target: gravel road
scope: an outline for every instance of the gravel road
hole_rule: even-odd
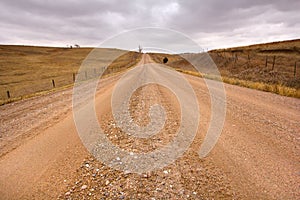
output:
[[[208,89],[203,79],[196,77],[184,75],[193,88],[199,104],[200,120],[195,138],[185,153],[174,162],[160,169],[140,174],[113,169],[94,158],[87,150],[79,138],[74,121],[72,109],[72,88],[37,97],[1,106],[0,111],[0,199],[7,199],[115,199],[276,199],[299,199],[300,167],[300,99],[284,97],[273,94],[225,84],[226,98],[226,116],[223,131],[216,145],[206,158],[200,158],[198,152],[208,129],[211,117],[211,101]],[[170,143],[180,128],[181,116],[180,104],[175,95],[166,88],[155,84],[149,84],[136,90],[130,98],[130,115],[139,126],[146,126],[150,121],[148,113],[151,105],[158,104],[162,105],[165,110],[166,120],[163,129],[149,139],[132,137],[121,130],[116,124],[111,107],[111,98],[115,84],[122,78],[120,74],[103,79],[95,97],[95,107],[98,121],[111,143],[125,150],[136,153],[143,152],[151,152]],[[136,67],[144,71],[142,64],[150,64],[148,68],[153,76],[158,77],[161,73],[151,67],[151,59],[145,54],[140,64]],[[87,107],[84,90],[88,92],[89,82],[81,85],[83,93],[78,107],[83,110]]]

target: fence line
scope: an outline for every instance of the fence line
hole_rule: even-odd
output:
[[[61,76],[50,78],[44,81],[41,79],[37,80],[33,80],[34,84],[30,89],[20,87],[18,88],[16,85],[15,89],[10,90],[9,88],[2,90],[1,89],[1,93],[0,100],[2,100],[14,98],[18,98],[26,95],[31,94],[42,91],[50,90],[55,88],[64,86],[70,84],[75,83],[75,81],[84,81],[92,79],[97,77],[102,73],[104,74],[102,75],[110,74],[121,71],[128,67],[109,67],[107,68],[103,66],[102,67],[90,68],[86,70],[79,73],[71,73],[71,76],[68,76],[69,73],[65,74]],[[25,90],[30,90],[30,92],[22,92]],[[6,95],[3,94],[4,91],[6,91]],[[72,77],[70,78],[72,79],[64,78],[67,77]],[[21,82],[19,86],[22,84]]]
[[[75,83],[77,76],[78,81],[82,81],[89,80],[95,78],[101,74],[99,73],[111,74],[109,73],[117,72],[121,70],[121,67],[115,68],[108,68],[106,71],[104,66],[99,68],[92,68],[88,70],[86,70],[80,73],[75,73],[73,72],[71,76],[73,78],[69,81],[63,77],[67,77],[66,75],[53,78],[49,78],[50,84],[51,82],[51,88],[50,86],[46,87],[46,82],[40,83],[37,81],[36,85],[40,85],[42,87],[38,87],[35,89],[33,89],[33,92],[29,93],[24,92],[26,93],[19,92],[23,90],[21,89],[9,90],[6,90],[6,97],[4,96],[0,99],[8,99],[21,97],[25,95],[41,91],[49,90],[58,87],[66,85],[73,83]],[[84,76],[84,79],[81,79],[82,75]],[[34,85],[32,88],[36,87]],[[62,83],[63,81],[63,84],[59,84]]]
[[[272,56],[272,60],[271,58],[270,60],[268,55],[265,55],[267,56],[254,54],[249,53],[227,52],[222,51],[221,53],[217,52],[213,52],[210,54],[218,56],[217,57],[217,58],[216,64],[221,66],[227,67],[231,63],[234,68],[247,65],[247,67],[257,67],[264,66],[266,69],[270,63],[271,67],[270,70],[274,71],[276,68],[278,72],[286,73],[290,74],[291,77],[296,77],[297,75],[297,62],[300,62],[300,60],[296,59],[296,61],[293,61],[287,57],[281,56],[275,56],[277,55]],[[228,54],[232,54],[229,57]],[[219,59],[218,58],[221,58],[221,60]]]
[[[246,65],[250,68],[250,66],[257,66],[261,65],[267,69],[269,64],[273,65],[271,69],[272,71],[276,68],[279,72],[284,73],[288,73],[290,78],[296,79],[299,73],[297,69],[299,65],[297,65],[299,61],[292,61],[287,58],[279,56],[273,56],[273,60],[270,62],[269,56],[259,55],[249,53],[245,54],[236,52],[229,54],[229,52],[222,51],[224,52],[218,52],[214,53],[217,57],[222,59],[224,61],[222,65],[227,66],[231,63],[234,68],[243,67]],[[80,82],[81,81],[88,80],[97,77],[101,73],[105,72],[105,74],[108,74],[122,70],[119,68],[107,68],[105,71],[105,67],[100,67],[98,68],[92,68],[81,73],[75,73],[73,72],[71,76],[73,78],[68,83],[61,85],[61,86],[73,83],[76,81],[76,76]],[[14,90],[5,89],[6,91],[6,98],[3,92],[3,98],[9,99],[15,97],[20,97],[27,94],[17,94],[20,93],[18,90],[14,91]],[[60,76],[62,77],[49,78],[52,83],[52,89],[60,86],[59,78],[66,76]],[[47,90],[51,89],[48,85],[48,88],[38,88],[32,91],[35,92]],[[287,65],[291,67],[282,67],[282,62],[291,63]],[[83,75],[84,79],[81,80],[80,77],[82,78]],[[285,72],[284,69],[288,69]],[[66,80],[68,79],[63,79]],[[15,96],[14,94],[15,91]]]

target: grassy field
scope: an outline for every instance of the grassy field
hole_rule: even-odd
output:
[[[292,40],[290,41],[276,42],[272,43],[253,45],[249,46],[214,50],[208,52],[220,71],[223,81],[228,83],[275,93],[286,96],[290,96],[300,98],[300,40]],[[218,79],[210,74],[200,74],[196,72],[195,68],[180,55],[151,54],[152,59],[161,64],[164,57],[168,57],[169,60],[167,64],[179,71],[212,79]]]
[[[79,68],[84,60],[92,50],[92,48],[65,48],[43,47],[21,46],[0,45],[0,105],[9,101],[26,97],[52,90],[73,85],[73,74],[77,74]],[[212,50],[209,53],[216,64],[222,76],[223,82],[266,91],[273,92],[278,94],[300,98],[300,40],[293,40],[291,41],[286,41],[232,48]],[[141,54],[115,49],[96,49],[101,56],[92,59],[97,62],[97,66],[91,65],[82,76],[87,78],[92,78],[98,75],[102,67],[109,65],[104,74],[108,74],[124,70],[138,62],[141,58]],[[155,53],[150,54],[154,61],[161,63],[164,57],[168,57],[169,60],[167,64],[179,71],[186,73],[213,79],[219,79],[210,74],[198,74],[193,66],[179,55],[171,55]],[[124,54],[111,64],[109,63],[112,57],[117,54]],[[52,81],[54,79],[56,88],[53,88]],[[8,99],[7,91],[9,91],[11,98]]]
[[[0,105],[8,101],[7,90],[10,93],[11,99],[18,99],[22,97],[29,96],[36,93],[53,89],[52,80],[54,80],[56,88],[60,87],[64,87],[73,83],[73,74],[77,74],[79,68],[86,57],[92,50],[92,48],[64,48],[44,47],[18,46],[0,45]],[[141,57],[141,54],[115,49],[97,49],[97,52],[102,55],[94,59],[97,61],[97,66],[90,66],[87,70],[87,78],[91,78],[100,73],[101,67],[109,65],[104,74],[114,73],[125,69],[137,63]],[[111,64],[110,63],[112,56],[123,54]]]

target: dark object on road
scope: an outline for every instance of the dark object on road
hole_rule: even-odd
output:
[[[168,62],[168,58],[166,56],[163,60],[163,63],[167,63]]]

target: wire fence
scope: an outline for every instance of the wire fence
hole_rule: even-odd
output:
[[[261,54],[250,52],[216,52],[210,53],[220,70],[222,74],[227,76],[232,77],[249,80],[270,83],[275,83],[298,88],[300,87],[300,59],[295,56],[288,54],[289,56],[282,54]]]
[[[74,84],[75,80],[80,82],[81,81],[85,81],[96,78],[99,78],[100,74],[105,75],[114,73],[118,72],[122,70],[122,68],[110,68],[100,67],[98,68],[91,68],[85,71],[79,73],[75,72],[71,73],[64,73],[57,76],[44,78],[40,77],[38,78],[25,81],[17,82],[6,85],[1,87],[0,94],[0,100],[4,100],[21,97],[39,92],[46,91]]]

